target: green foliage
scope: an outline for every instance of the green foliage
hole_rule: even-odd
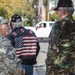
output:
[[[8,16],[6,9],[0,4],[0,16],[3,16],[4,18]]]
[[[50,14],[50,20],[53,21],[59,20],[58,19],[58,17],[56,13],[55,12],[52,14]]]
[[[37,17],[38,15],[38,8],[36,9],[35,10],[34,5],[37,6],[38,6],[38,1],[40,0],[32,0],[31,2],[28,0],[0,0],[0,15],[6,18],[10,19],[13,14],[17,14],[16,13],[20,15],[24,18],[28,18],[29,20],[29,21],[24,23],[24,25],[31,25],[32,27],[33,23],[33,19]],[[46,7],[47,3],[47,0],[44,0],[44,4]]]
[[[32,5],[36,5],[37,6],[38,5],[38,1],[40,0],[33,0]]]
[[[8,15],[7,17],[6,15],[6,19],[8,16],[9,20],[11,16],[16,13],[21,15],[22,14],[23,4],[23,0],[0,0],[0,4],[5,8]],[[3,15],[2,14],[2,16],[3,16]]]
[[[31,3],[29,2],[28,1],[28,0],[25,2],[24,8],[24,12],[25,16],[26,17],[30,19],[34,18],[35,17],[35,13],[34,8],[33,8]]]
[[[22,15],[23,5],[23,0],[13,0],[12,3],[12,10],[13,14],[17,14],[16,13],[20,15]]]
[[[30,22],[26,20],[24,22],[23,20],[23,25],[26,26],[30,26]]]
[[[44,0],[44,6],[47,6],[47,0]]]
[[[75,21],[75,16],[73,16],[73,17]]]

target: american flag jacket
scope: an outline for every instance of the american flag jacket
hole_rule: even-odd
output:
[[[14,45],[12,46],[16,48],[16,53],[17,57],[21,59],[22,60],[22,64],[36,64],[36,58],[38,54],[40,49],[39,42],[34,32],[28,29],[23,28],[25,27],[20,27],[16,29],[15,29],[10,33],[9,38],[11,42],[12,45]]]

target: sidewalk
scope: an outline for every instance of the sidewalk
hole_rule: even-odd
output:
[[[37,59],[37,63],[38,64],[34,65],[34,74],[32,75],[45,75],[46,71],[45,58],[46,60],[46,53],[40,52]]]

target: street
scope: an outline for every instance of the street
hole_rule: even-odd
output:
[[[39,54],[37,58],[37,63],[38,64],[34,65],[34,74],[32,75],[45,75],[46,71],[46,67],[45,62],[47,51],[48,46],[48,42],[44,41],[46,42],[40,42],[40,49],[41,47]]]

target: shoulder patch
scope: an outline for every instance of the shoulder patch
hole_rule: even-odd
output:
[[[17,36],[17,33],[15,32],[12,33],[13,36]]]
[[[24,33],[24,29],[23,28],[19,30],[22,31],[20,32]]]
[[[33,34],[32,30],[30,30],[29,33],[32,34]]]

